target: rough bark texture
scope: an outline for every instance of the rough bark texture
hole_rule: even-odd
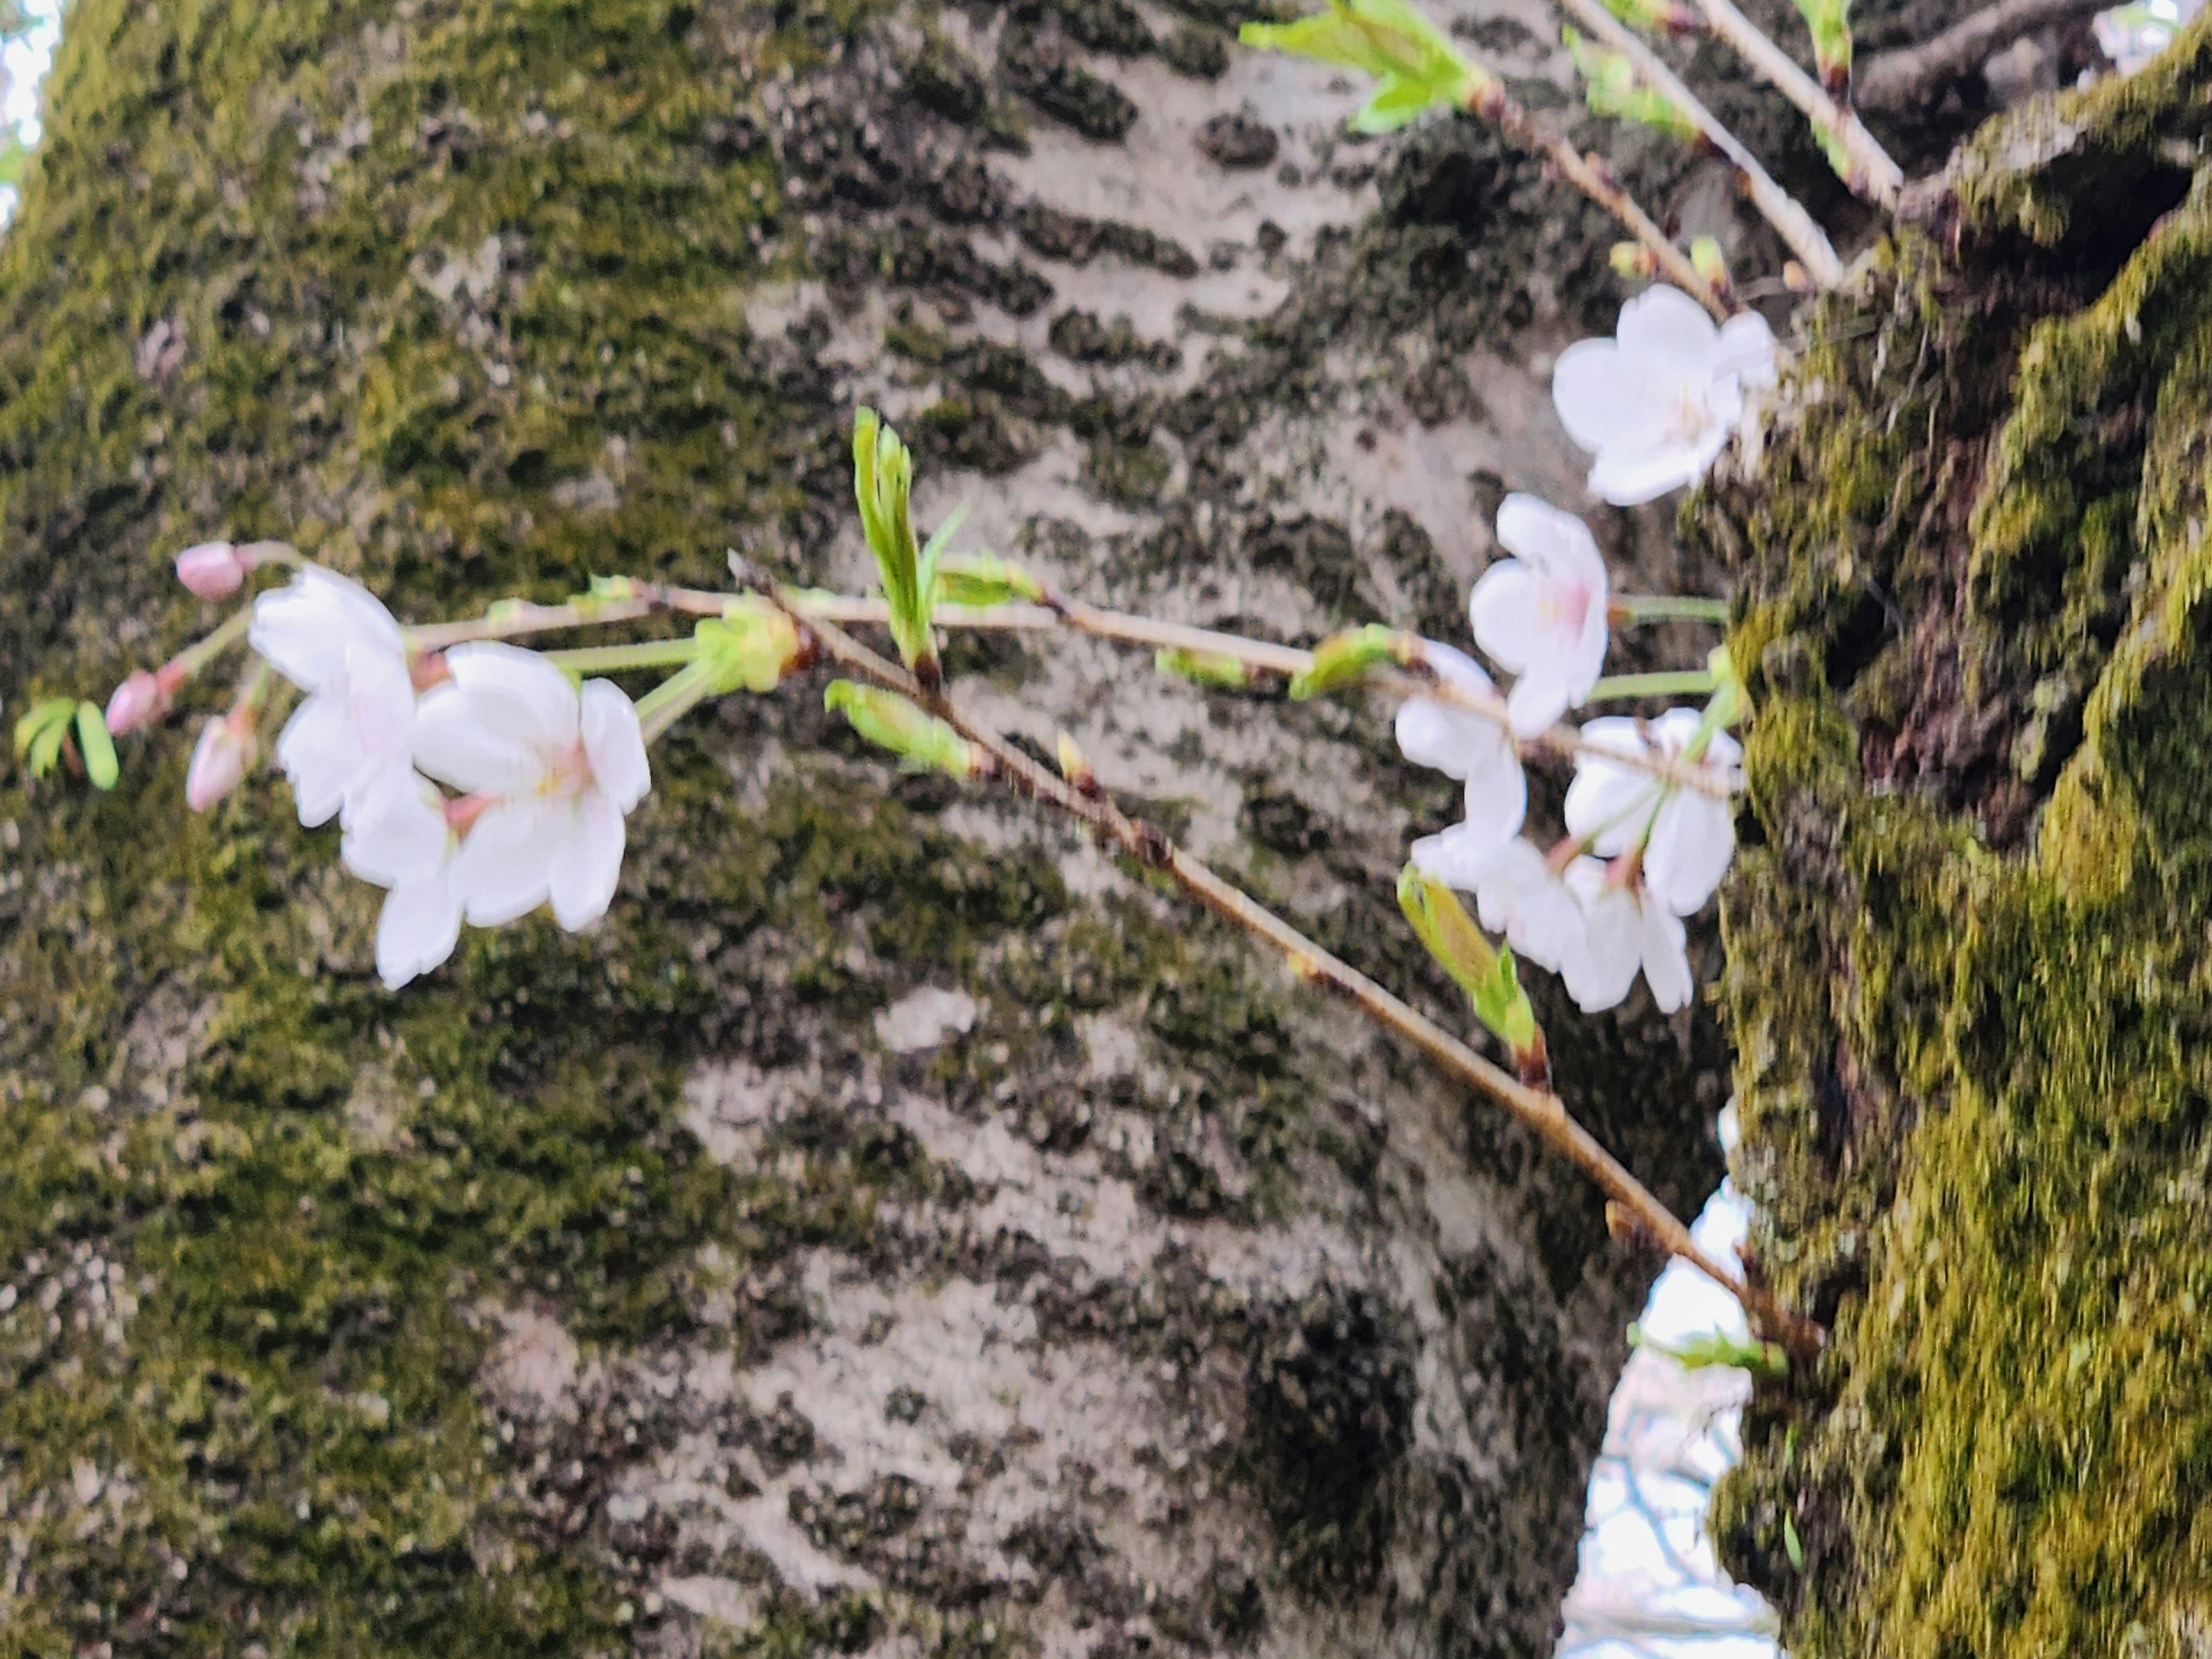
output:
[[[189,720],[131,744],[112,796],[8,775],[0,789],[0,1515],[10,1639],[38,1653],[1540,1653],[1548,1643],[1627,1317],[1653,1266],[1609,1247],[1596,1201],[1554,1160],[1180,907],[1022,809],[890,776],[798,688],[693,722],[659,752],[613,915],[586,938],[532,923],[469,937],[447,969],[394,998],[368,969],[374,901],[266,778],[204,820],[180,810]],[[0,697],[101,689],[210,623],[166,574],[176,547],[215,534],[283,536],[428,618],[618,570],[713,582],[732,541],[806,580],[860,580],[842,447],[856,398],[887,406],[923,454],[925,520],[968,498],[978,532],[1086,595],[1295,636],[1378,613],[1453,638],[1503,489],[1577,497],[1542,391],[1547,352],[1611,314],[1606,228],[1465,124],[1358,146],[1322,74],[1234,53],[1208,0],[1172,14],[1106,0],[951,9],[704,0],[404,0],[396,5],[76,0],[39,168],[0,264]],[[1407,837],[1452,815],[1450,788],[1403,775],[1380,711],[1211,699],[1107,649],[959,646],[963,696],[1038,743],[1069,726],[1106,776],[1358,962],[1454,1012],[1394,915],[1389,884]],[[1722,1054],[1711,1019],[1631,1011],[1556,1042],[1564,1089],[1601,1136],[1686,1212],[1714,1180]],[[1712,171],[1628,158],[1655,199],[1765,262]],[[1561,76],[1534,6],[1488,13],[1475,32],[1555,106]],[[1655,518],[1614,515],[1601,530],[1638,586],[1696,587]]]
[[[1727,895],[1728,1001],[1746,1129],[1740,1174],[1762,1210],[1758,1259],[1784,1294],[1834,1327],[1817,1380],[1761,1395],[1747,1425],[1751,1454],[1718,1506],[1729,1553],[1786,1608],[1790,1650],[1803,1656],[2203,1655],[2212,1643],[2212,1396],[2206,1393],[2211,1089],[2212,568],[2204,539],[2212,425],[2212,171],[2205,164],[2212,33],[2202,22],[2145,75],[2009,116],[1976,137],[1926,205],[1934,235],[1901,235],[1854,293],[1815,312],[1756,474],[1707,500],[1697,522],[1745,577],[1735,650],[1757,677],[1747,756],[1757,836]]]

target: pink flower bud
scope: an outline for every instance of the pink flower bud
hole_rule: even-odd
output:
[[[134,671],[113,691],[105,710],[105,722],[111,735],[119,735],[160,718],[166,711],[170,699],[155,674],[145,670]]]
[[[204,728],[188,769],[185,792],[188,806],[194,811],[206,811],[241,782],[257,757],[258,742],[249,716],[236,714],[210,719]]]
[[[179,579],[191,592],[204,599],[220,599],[237,591],[244,581],[249,567],[236,548],[226,541],[198,544],[185,550],[176,557],[176,569]]]

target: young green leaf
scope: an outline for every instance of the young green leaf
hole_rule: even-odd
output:
[[[1467,994],[1480,1022],[1500,1038],[1517,1059],[1537,1052],[1540,1034],[1525,988],[1519,983],[1511,951],[1491,945],[1449,887],[1408,864],[1401,872],[1397,891],[1401,910],[1425,948]]]
[[[76,714],[76,701],[67,697],[40,699],[16,720],[13,732],[13,751],[33,779],[45,776],[57,763]]]
[[[1497,84],[1493,76],[1466,59],[1433,22],[1403,0],[1333,0],[1328,10],[1285,24],[1245,23],[1239,38],[1246,46],[1282,51],[1361,71],[1380,82],[1371,100],[1352,119],[1355,130],[1380,134],[1406,125],[1433,106],[1462,107]]]
[[[1849,88],[1852,56],[1852,40],[1849,13],[1849,0],[1795,0],[1811,36],[1817,72],[1825,88],[1833,95],[1840,97]]]
[[[703,619],[695,626],[694,636],[699,650],[694,665],[709,689],[708,695],[720,696],[741,689],[757,693],[773,691],[799,650],[799,635],[789,617],[758,595],[744,595],[727,602],[722,617]]]
[[[1155,654],[1155,665],[1160,672],[1174,674],[1200,684],[1229,690],[1245,690],[1252,684],[1252,676],[1246,665],[1237,658],[1223,653],[1171,647],[1160,648]]]
[[[1014,601],[1035,602],[1043,597],[1043,586],[1024,568],[984,551],[940,556],[934,567],[933,586],[936,602],[980,609]]]
[[[899,757],[902,770],[938,770],[957,778],[966,778],[975,768],[972,745],[951,726],[897,694],[846,679],[837,679],[825,688],[824,708],[842,714],[860,737]]]
[[[112,789],[119,779],[119,763],[100,706],[88,700],[77,702],[75,714],[75,729],[78,747],[84,761],[87,777],[95,788],[104,791]]]
[[[1587,105],[1595,114],[1638,122],[1693,145],[1700,141],[1700,131],[1690,114],[1659,91],[1638,83],[1632,64],[1625,54],[1593,46],[1571,27],[1562,28],[1562,38],[1584,83]]]
[[[867,543],[877,561],[889,605],[890,630],[902,659],[910,666],[936,656],[930,623],[930,594],[910,517],[912,456],[905,445],[870,407],[856,410],[854,439],[855,494]],[[933,558],[945,532],[932,540]]]
[[[1292,700],[1303,701],[1358,681],[1371,668],[1389,661],[1405,661],[1418,642],[1410,646],[1405,635],[1382,624],[1370,624],[1327,637],[1315,647],[1311,666],[1291,678],[1288,690]]]

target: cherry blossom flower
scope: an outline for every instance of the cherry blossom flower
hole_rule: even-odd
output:
[[[1602,558],[1583,520],[1531,496],[1516,494],[1507,496],[1496,516],[1497,539],[1513,556],[1492,566],[1476,583],[1469,601],[1475,641],[1494,661],[1518,676],[1507,702],[1514,732],[1528,738],[1553,723],[1571,706],[1580,707],[1601,672],[1607,643],[1608,579]]]
[[[630,700],[609,681],[593,680],[579,688],[542,656],[503,643],[479,642],[455,647],[445,655],[450,678],[422,698],[416,720],[413,757],[422,772],[461,791],[491,797],[453,859],[452,878],[471,924],[492,927],[518,918],[549,901],[562,927],[579,931],[604,915],[615,891],[625,842],[624,817],[647,793],[651,779],[639,721]]]
[[[408,770],[416,702],[401,629],[383,605],[359,585],[319,567],[307,565],[287,586],[262,596],[254,605],[248,643],[283,677],[309,694],[290,717],[278,738],[276,757],[292,784],[301,825],[316,827]]]
[[[1686,951],[1686,934],[1682,921],[1646,883],[1588,857],[1576,859],[1565,872],[1565,883],[1582,904],[1586,951],[1565,975],[1570,993],[1585,1013],[1614,1007],[1626,999],[1640,969],[1659,1012],[1671,1013],[1687,1005],[1695,987]]]
[[[1414,763],[1434,769],[1465,783],[1466,816],[1462,822],[1425,841],[1438,858],[1470,865],[1513,836],[1522,825],[1526,808],[1526,782],[1514,744],[1500,726],[1455,704],[1416,696],[1401,704],[1395,729],[1402,754]],[[1424,659],[1443,683],[1484,696],[1492,695],[1492,682],[1473,659],[1449,646],[1424,641]]]
[[[1600,498],[1616,506],[1638,505],[1700,480],[1744,416],[1746,387],[1771,384],[1775,374],[1773,337],[1765,322],[1748,311],[1717,326],[1698,302],[1677,289],[1656,284],[1623,305],[1614,338],[1578,341],[1560,356],[1552,387],[1559,417],[1577,444],[1595,453],[1588,486]]]
[[[206,811],[234,790],[252,769],[259,750],[251,708],[240,708],[225,715],[210,718],[203,728],[188,769],[185,787],[187,805],[192,811]]]
[[[1617,857],[1641,845],[1641,883],[1678,916],[1693,914],[1711,896],[1734,854],[1733,807],[1728,799],[1667,782],[1649,772],[1583,752],[1576,759],[1577,775],[1565,796],[1565,813],[1570,834],[1589,840],[1591,850],[1602,858]],[[1615,753],[1682,762],[1704,725],[1698,710],[1680,707],[1648,723],[1620,716],[1589,720],[1580,730],[1584,743]],[[1713,732],[1698,763],[1717,781],[1724,781],[1741,753],[1739,745],[1724,732]]]
[[[394,775],[350,811],[341,845],[341,860],[351,874],[389,890],[381,910],[376,940],[376,963],[386,988],[394,990],[446,961],[457,943],[465,904],[453,877],[458,840],[450,826],[447,805],[434,786],[410,772],[403,778]]]

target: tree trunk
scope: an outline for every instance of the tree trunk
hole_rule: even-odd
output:
[[[538,921],[469,936],[449,967],[394,997],[370,971],[374,901],[266,776],[204,818],[182,811],[184,759],[220,684],[126,751],[113,794],[8,774],[1,797],[0,1477],[9,1633],[39,1653],[1541,1653],[1555,1622],[1624,1328],[1656,1265],[1610,1246],[1595,1197],[1530,1141],[1141,880],[1020,805],[890,775],[798,685],[696,719],[660,750],[609,921],[581,938]],[[959,9],[642,0],[403,0],[393,5],[76,0],[38,170],[0,258],[0,696],[99,694],[213,622],[167,573],[177,548],[213,536],[286,538],[426,620],[620,571],[714,583],[732,542],[804,580],[863,580],[842,449],[856,400],[886,407],[922,454],[924,519],[970,501],[976,534],[1083,596],[1296,637],[1379,614],[1455,641],[1502,489],[1580,498],[1543,392],[1548,352],[1610,318],[1609,230],[1467,124],[1359,144],[1320,72],[1232,52],[1209,0],[1174,16],[1106,0]],[[1460,1018],[1395,916],[1389,886],[1407,839],[1454,816],[1451,788],[1405,775],[1381,709],[1212,697],[1099,646],[958,646],[960,695],[1047,750],[1066,726],[1105,777],[1357,961]],[[1597,1133],[1685,1212],[1716,1179],[1723,1051],[1711,1016],[1577,1021],[1548,1005],[1564,1091]],[[1690,227],[1741,240],[1723,174],[1646,155],[1629,171]],[[1599,528],[1628,580],[1696,587],[1655,516],[1612,515]],[[2183,996],[2113,957],[2091,981],[2117,995]],[[1498,51],[1561,79],[1522,25],[1492,20]],[[2150,805],[2096,844],[2148,845]]]
[[[1755,678],[1747,757],[1759,849],[1745,859],[1725,903],[1729,1007],[1746,1124],[1741,1174],[1763,1213],[1753,1245],[1781,1293],[1834,1327],[1817,1379],[1761,1395],[1718,1517],[1735,1563],[1784,1606],[1790,1650],[1799,1656],[2199,1655],[2212,1639],[2212,1396],[2207,1394],[2212,992],[2212,577],[2204,535],[2212,402],[2212,174],[2203,163],[2212,33],[2201,21],[2148,72],[2006,118],[1977,137],[1920,208],[1931,233],[1901,234],[1856,291],[1815,311],[1755,480],[1714,493],[1698,516],[1707,537],[1741,564],[1747,595],[1733,646]]]

